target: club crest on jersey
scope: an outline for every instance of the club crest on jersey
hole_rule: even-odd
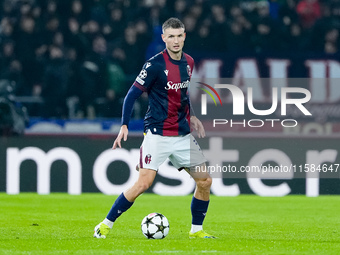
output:
[[[150,164],[151,160],[151,155],[149,154],[148,153],[145,157],[145,162],[146,164]]]
[[[164,72],[166,75],[167,77],[168,75],[169,70],[164,70]]]
[[[191,72],[191,69],[189,65],[187,65],[187,72],[189,76],[190,78],[192,74]]]
[[[144,68],[143,70],[141,70],[140,74],[137,76],[140,77],[141,79],[145,79],[147,76],[147,72]]]

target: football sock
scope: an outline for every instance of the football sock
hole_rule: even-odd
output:
[[[192,222],[193,225],[202,225],[208,208],[209,202],[210,201],[205,201],[197,199],[194,197],[193,196],[191,204]]]
[[[113,223],[121,214],[127,210],[132,206],[133,202],[129,202],[125,197],[123,193],[121,193],[121,195],[117,198],[108,214],[106,218],[107,219]]]
[[[191,231],[191,233],[195,233],[203,229],[202,225],[196,225],[192,224],[191,229],[190,233]]]
[[[103,221],[104,224],[111,228],[113,227],[113,223],[115,222],[108,220],[106,217]]]

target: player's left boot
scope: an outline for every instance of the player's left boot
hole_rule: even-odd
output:
[[[217,237],[214,236],[209,234],[202,230],[199,231],[194,233],[193,234],[190,230],[189,234],[189,238],[211,238],[213,239]]]
[[[105,239],[108,234],[110,230],[110,229],[107,225],[102,222],[98,224],[94,229],[94,233],[93,237],[100,238],[101,238]]]

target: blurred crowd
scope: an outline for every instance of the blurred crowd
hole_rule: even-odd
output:
[[[40,98],[42,102],[29,104],[29,113],[34,116],[65,118],[71,117],[86,118],[103,117],[108,118],[121,116],[122,99],[138,73],[145,60],[162,50],[164,46],[160,36],[162,23],[171,16],[179,17],[185,24],[187,36],[185,47],[185,52],[247,52],[251,53],[300,51],[322,52],[332,54],[339,52],[340,0],[227,0],[97,0],[2,0],[0,8],[0,79],[9,81],[14,87],[15,95],[22,98]],[[143,105],[145,98],[141,97],[139,104]]]

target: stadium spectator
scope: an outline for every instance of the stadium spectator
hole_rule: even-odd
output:
[[[151,43],[148,46],[146,52],[145,59],[149,59],[150,58],[156,54],[164,49],[164,44],[161,37],[162,31],[162,30],[161,26],[155,26],[153,29],[153,35]]]
[[[230,52],[250,52],[251,50],[251,46],[249,38],[249,34],[239,22],[235,21],[233,21],[230,25],[230,30],[228,31],[227,50]]]
[[[65,45],[68,47],[74,48],[76,52],[78,60],[82,59],[90,47],[89,43],[87,39],[84,34],[80,31],[80,25],[77,19],[76,19],[72,17],[68,19],[68,25],[66,29],[64,30],[65,40]]]
[[[254,21],[254,28],[253,32],[251,36],[251,41],[253,49],[256,52],[273,51],[280,48],[281,46],[278,41],[280,37],[279,33],[280,31],[280,26],[272,19],[270,15],[269,6],[268,2],[261,1],[257,5],[257,15]]]
[[[14,48],[14,42],[9,40],[8,41],[4,41],[1,48],[0,57],[0,70],[2,70],[9,66],[10,62],[14,60],[15,59]]]
[[[252,29],[252,25],[243,13],[243,11],[238,5],[233,5],[230,9],[229,14],[228,25],[227,46],[227,50],[230,52],[238,51],[237,52],[243,51],[247,52],[251,51],[250,37],[250,33]]]
[[[144,57],[144,53],[146,49],[147,48],[143,49],[145,45],[141,45],[141,48],[137,47],[136,46],[138,34],[137,35],[137,30],[134,24],[129,24],[124,31],[124,37],[119,46],[124,52],[124,56],[125,56],[124,62],[122,62],[122,66],[124,71],[127,76],[128,82],[130,82],[134,80],[136,75],[138,71],[135,71],[142,65],[145,60]]]
[[[137,32],[138,47],[141,49],[143,49],[143,52],[139,55],[143,56],[143,60],[145,60],[143,54],[147,48],[152,39],[153,34],[152,31],[144,19],[139,19],[135,24],[136,34]]]
[[[93,0],[92,5],[90,11],[90,19],[94,20],[101,26],[102,26],[108,22],[108,17],[105,4],[101,3],[104,1],[100,0]]]
[[[197,38],[195,38],[195,34],[197,27],[197,21],[196,19],[193,15],[189,14],[188,14],[184,17],[183,22],[186,28],[186,35],[187,35],[185,43],[187,48],[191,49],[196,46],[194,46],[196,42]]]
[[[104,26],[104,35],[107,40],[111,41],[115,41],[122,37],[124,29],[124,25],[125,25],[123,10],[117,6],[112,6],[110,12],[110,17],[108,21]]]
[[[95,102],[96,98],[103,97],[105,93],[106,88],[108,88],[108,84],[107,55],[107,43],[105,39],[101,36],[97,36],[93,41],[92,45],[92,49],[85,57],[85,59],[80,69],[80,84],[81,86],[78,90],[78,94],[80,106],[81,115],[86,116],[89,118],[93,118],[96,116],[95,109]]]
[[[280,22],[282,22],[282,24],[288,28],[292,23],[298,23],[300,26],[300,22],[299,17],[296,11],[296,4],[295,0],[286,0],[286,3],[281,6],[279,10]]]
[[[332,1],[332,4],[323,4],[321,9],[322,13],[322,17],[316,21],[314,25],[311,30],[310,42],[308,50],[314,51],[321,52],[325,51],[325,43],[326,33],[331,30],[335,28],[338,32],[340,28],[340,4],[335,1]],[[330,51],[331,44],[327,44],[328,51]]]
[[[5,40],[9,40],[14,39],[13,37],[13,33],[14,29],[13,24],[10,19],[9,17],[5,16],[1,19],[0,26],[0,42],[4,41]]]
[[[211,43],[211,23],[209,20],[205,20],[199,25],[197,33],[194,35],[193,36],[194,39],[196,39],[196,45],[193,46],[193,49],[200,51],[205,51],[203,50],[210,51],[214,51],[214,47]]]
[[[308,45],[308,41],[305,39],[306,37],[302,28],[298,23],[293,23],[289,28],[288,34],[286,38],[287,45],[285,47],[284,45],[284,50],[288,51],[289,50],[298,52],[302,50]]]
[[[324,41],[324,52],[327,53],[333,54],[337,52],[338,52],[339,42],[339,32],[337,29],[333,28],[333,29],[328,30],[325,35]]]
[[[98,112],[97,116],[101,117],[110,118],[119,118],[121,114],[122,99],[127,91],[126,76],[123,70],[116,59],[113,56],[108,62],[107,69],[108,67],[108,87],[106,88],[105,97],[102,101],[98,108]]]
[[[94,20],[88,20],[81,28],[81,29],[87,40],[91,45],[95,37],[101,36],[101,28],[98,22]]]
[[[68,80],[68,66],[63,53],[62,49],[57,46],[50,46],[49,51],[49,56],[45,63],[45,67],[43,75],[42,89],[41,94],[44,100],[44,107],[42,107],[42,116],[46,118],[56,117],[61,118],[67,118],[66,100]]]
[[[78,0],[75,0],[71,2],[71,10],[69,16],[75,19],[81,24],[85,23],[89,18],[89,14],[83,11],[83,8],[84,10],[82,1]]]
[[[296,8],[297,8],[297,12],[300,18],[301,23],[302,27],[307,28],[307,29],[311,28],[314,24],[321,16],[321,12],[320,5],[318,1],[319,0],[301,0],[298,4]]]
[[[23,95],[27,93],[26,88],[27,90],[27,86],[25,85],[25,81],[22,75],[22,65],[20,61],[16,59],[15,53],[14,50],[15,46],[13,41],[6,41],[1,45],[2,47],[2,52],[0,52],[0,68],[1,72],[0,75],[0,80],[6,80],[13,84],[13,92],[17,95]]]
[[[210,28],[211,36],[211,40],[214,41],[214,49],[217,51],[226,51],[227,49],[227,33],[228,29],[227,28],[227,21],[225,13],[225,10],[222,5],[218,5],[216,4],[211,7],[212,16],[211,17],[211,21],[212,23]]]
[[[35,89],[39,89],[38,87],[40,86],[42,73],[42,66],[39,64],[38,57],[41,53],[40,53],[39,49],[45,51],[39,47],[43,45],[43,38],[39,32],[35,28],[35,20],[31,17],[27,16],[20,19],[18,26],[14,32],[13,37],[15,41],[15,53],[19,60],[22,64],[22,68],[23,76],[26,82],[29,91],[33,91],[29,94],[35,94]]]
[[[276,20],[279,18],[279,14],[280,8],[282,4],[281,2],[283,1],[273,0],[268,0],[269,6],[269,10],[271,18],[272,18]]]
[[[177,18],[183,19],[187,10],[188,6],[187,8],[187,1],[183,0],[176,0],[174,4],[174,13],[179,17]]]

